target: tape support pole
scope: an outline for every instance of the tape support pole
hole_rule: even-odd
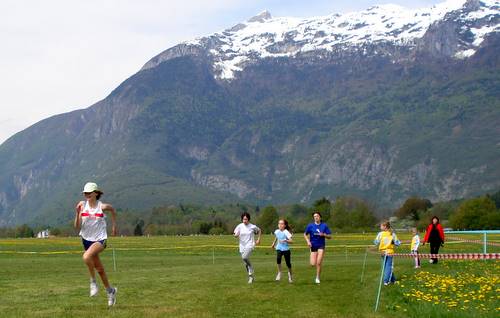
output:
[[[382,267],[381,265],[381,273],[378,290],[375,307],[375,310],[373,311],[377,312],[379,305],[381,290],[385,269],[387,257],[387,255],[384,255]]]

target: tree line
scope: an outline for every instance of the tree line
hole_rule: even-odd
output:
[[[239,222],[241,213],[248,212],[253,216],[251,222],[256,224],[266,233],[271,233],[276,229],[278,220],[283,217],[288,220],[294,232],[302,232],[310,221],[312,212],[319,211],[324,221],[336,232],[353,232],[376,231],[380,216],[393,216],[392,220],[396,228],[405,228],[416,227],[424,231],[432,216],[437,215],[445,226],[458,230],[500,229],[500,190],[492,195],[486,195],[465,200],[433,203],[428,199],[415,196],[409,198],[396,210],[381,214],[373,204],[360,198],[351,196],[339,197],[332,201],[324,197],[317,200],[310,206],[299,204],[277,206],[269,205],[262,208],[258,206],[239,203],[216,207],[206,207],[191,205],[166,206],[154,208],[150,211],[119,211],[118,224],[121,235],[131,236],[154,235],[181,235],[204,234],[212,235],[229,234]],[[52,236],[73,236],[78,234],[69,220],[67,225],[53,227],[47,226],[32,227],[26,224],[14,227],[0,227],[0,237],[33,237],[38,232],[48,228]]]
[[[443,222],[444,226],[457,230],[491,230],[500,228],[500,190],[492,195],[487,194],[483,196],[473,198],[459,201],[441,202],[434,204],[427,199],[418,197],[412,197],[407,199],[399,209],[397,209],[395,215],[398,219],[399,223],[399,227],[406,227],[409,225],[414,225],[420,230],[424,230],[433,216],[438,216]]]

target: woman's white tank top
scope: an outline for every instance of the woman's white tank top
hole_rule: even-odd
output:
[[[79,235],[85,240],[94,242],[103,240],[107,239],[106,217],[101,207],[101,201],[97,201],[97,205],[95,208],[91,208],[87,200],[81,213],[81,227]]]

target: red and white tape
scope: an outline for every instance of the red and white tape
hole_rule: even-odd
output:
[[[429,259],[433,258],[442,259],[470,259],[474,260],[491,259],[500,259],[500,253],[485,253],[487,254],[479,253],[462,253],[440,254],[410,254],[396,253],[389,256],[399,257],[416,258],[414,257]]]
[[[472,243],[484,245],[484,241],[478,240],[474,240],[464,239],[456,237],[447,237],[447,239],[451,240],[464,242],[467,243]],[[500,243],[494,242],[486,242],[486,245],[495,246],[500,246]]]

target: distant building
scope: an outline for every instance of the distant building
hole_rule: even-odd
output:
[[[47,229],[42,231],[41,231],[37,233],[36,237],[39,238],[48,238],[50,233],[49,234],[49,230]]]

